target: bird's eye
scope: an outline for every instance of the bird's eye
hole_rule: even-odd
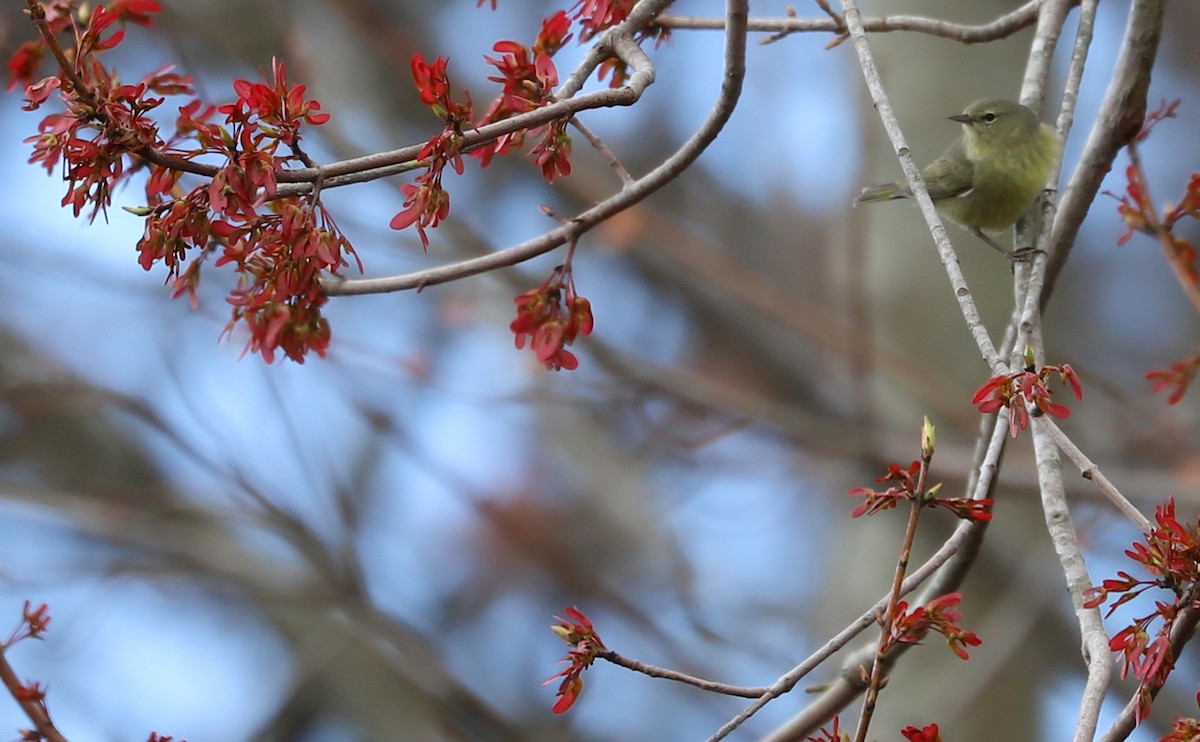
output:
[[[990,123],[994,122],[997,117],[996,113],[992,112],[988,112],[982,117],[985,122]]]

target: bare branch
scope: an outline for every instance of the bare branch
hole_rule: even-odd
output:
[[[603,659],[619,666],[657,678],[676,681],[705,690],[738,697],[756,698],[768,692],[768,688],[760,688],[736,686],[700,678],[669,669],[646,664],[636,660],[630,659],[610,650],[605,650],[597,654],[598,658]]]
[[[1007,347],[1012,368],[1019,368],[1031,335],[1040,324],[1043,290],[1045,284],[1052,226],[1055,217],[1057,186],[1061,177],[1062,157],[1061,152],[1047,180],[1046,197],[1041,202],[1040,221],[1026,216],[1016,226],[1017,244],[1038,244],[1030,272],[1016,271],[1016,306],[1020,314],[1014,314],[1013,325],[1006,333],[1003,347]],[[1071,132],[1079,89],[1093,35],[1097,0],[1085,0],[1082,5],[1071,62],[1056,124],[1056,131],[1064,143]],[[1060,2],[1047,8],[1046,18],[1051,19],[1045,26],[1041,22],[1034,43],[1042,52],[1029,60],[1022,90],[1022,102],[1038,111],[1042,108],[1045,82],[1054,45],[1047,42],[1037,42],[1044,35],[1057,39],[1072,2]]]
[[[577,129],[580,133],[605,160],[618,176],[624,186],[632,185],[635,179],[600,137],[593,132],[577,117],[572,117],[569,124]]]
[[[1118,489],[1102,472],[1051,419],[1043,417],[1041,421],[1043,431],[1054,443],[1078,468],[1083,478],[1092,481],[1111,503],[1145,533],[1149,533],[1152,527],[1150,522]]]
[[[963,25],[921,16],[896,15],[862,19],[862,26],[867,33],[906,31],[928,34],[968,44],[974,44],[1005,38],[1033,24],[1038,14],[1039,0],[1031,0],[1015,10],[986,24],[978,25]],[[792,33],[811,32],[844,33],[836,18],[804,18],[752,19],[747,26],[751,32],[770,32],[781,36]],[[662,15],[655,20],[655,24],[665,28],[695,30],[722,30],[725,22],[718,18],[701,18],[673,15]]]
[[[1048,421],[1045,416],[1033,416],[1031,426],[1046,526],[1060,562],[1079,624],[1082,641],[1082,651],[1087,667],[1087,676],[1074,737],[1074,742],[1090,742],[1095,735],[1101,706],[1111,675],[1112,656],[1099,607],[1085,608],[1085,592],[1092,584],[1067,505],[1057,444],[1048,433]]]
[[[1122,48],[1100,111],[1080,159],[1062,196],[1049,243],[1049,263],[1040,301],[1044,307],[1072,247],[1082,222],[1117,154],[1138,132],[1145,118],[1148,87],[1161,36],[1165,5],[1164,0],[1134,0],[1130,12]]]

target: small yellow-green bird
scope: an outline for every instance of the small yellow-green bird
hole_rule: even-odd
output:
[[[968,106],[963,113],[948,117],[962,125],[963,135],[936,160],[921,171],[930,196],[943,216],[962,226],[1011,259],[1023,258],[1030,248],[1009,252],[983,232],[1009,228],[1032,206],[1050,174],[1061,149],[1061,140],[1052,128],[1039,122],[1033,111],[1023,105],[1002,99],[984,99]],[[911,197],[911,191],[905,183],[889,183],[866,187],[857,198],[855,204]]]

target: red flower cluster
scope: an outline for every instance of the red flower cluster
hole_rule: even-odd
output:
[[[895,482],[898,483],[881,492],[865,487],[854,488],[849,491],[850,496],[866,498],[852,513],[852,517],[870,515],[894,508],[903,500],[912,501],[917,499],[916,487],[921,465],[920,461],[913,461],[907,469],[891,463],[887,475],[876,479],[877,482]],[[954,513],[957,517],[968,520],[983,521],[992,520],[990,509],[994,501],[990,499],[950,498],[940,497],[941,483],[928,489],[921,498],[925,505],[942,507]]]
[[[233,264],[239,272],[239,284],[228,299],[233,308],[230,326],[244,320],[252,335],[246,346],[271,362],[277,349],[301,363],[309,350],[323,356],[329,344],[329,326],[319,313],[325,299],[320,286],[320,275],[347,267],[353,250],[315,196],[277,198],[278,173],[291,163],[309,164],[300,147],[302,127],[320,125],[329,119],[317,101],[305,98],[306,86],[289,84],[284,64],[274,61],[262,82],[235,80],[236,101],[218,108],[193,100],[180,107],[174,132],[165,141],[150,114],[170,95],[191,95],[191,81],[163,67],[134,84],[124,84],[100,61],[100,53],[119,45],[125,32],[110,28],[119,20],[147,25],[161,4],[147,0],[120,0],[93,10],[82,33],[76,33],[74,49],[60,50],[56,35],[74,29],[70,3],[56,1],[41,7],[50,35],[24,46],[10,62],[10,85],[31,80],[39,61],[52,50],[74,60],[70,69],[26,86],[27,110],[37,109],[57,91],[67,110],[44,118],[30,159],[52,171],[61,161],[69,189],[62,203],[72,205],[77,216],[90,204],[92,218],[108,208],[114,187],[130,175],[129,160],[147,166],[146,207],[131,210],[146,217],[144,234],[138,244],[139,262],[147,271],[160,262],[166,265],[173,296],[187,295],[195,306],[202,263],[217,250],[224,250],[216,265]],[[181,188],[182,173],[198,158],[216,155],[225,161],[212,178],[188,192]],[[223,126],[210,121],[217,113],[225,115]],[[188,264],[189,251],[198,253]]]
[[[105,35],[113,24],[122,19],[122,13],[100,6],[94,10],[84,31],[78,35],[74,71],[83,84],[79,86],[63,72],[27,85],[25,110],[36,110],[57,92],[68,110],[64,113],[47,116],[39,126],[39,134],[24,140],[34,145],[30,163],[40,163],[51,173],[61,161],[68,190],[61,203],[72,206],[77,217],[89,203],[91,220],[108,209],[114,187],[128,176],[124,158],[162,146],[156,123],[147,114],[161,105],[165,98],[152,96],[190,91],[191,80],[172,73],[169,67],[154,71],[137,84],[125,84],[99,60],[99,53],[113,48],[125,38],[122,30]],[[10,62],[10,86],[25,80],[37,71],[35,62],[44,57],[48,42],[44,38],[23,48]],[[70,17],[57,16],[50,29],[70,27]]]
[[[1185,277],[1193,284],[1200,283],[1200,269],[1197,265],[1197,249],[1188,239],[1173,232],[1174,225],[1184,217],[1200,218],[1200,173],[1193,173],[1178,204],[1168,209],[1159,217],[1154,214],[1155,207],[1148,197],[1141,168],[1135,162],[1126,167],[1126,191],[1120,196],[1117,210],[1127,228],[1116,241],[1119,246],[1127,243],[1135,233],[1151,234],[1150,224],[1157,222],[1167,235],[1171,261],[1183,269]]]
[[[999,375],[991,378],[976,391],[971,403],[978,405],[979,412],[987,414],[1007,406],[1011,411],[1009,425],[1011,437],[1016,437],[1020,430],[1026,429],[1030,423],[1026,404],[1033,404],[1040,414],[1044,413],[1059,418],[1067,418],[1070,413],[1068,408],[1050,401],[1051,393],[1046,384],[1051,374],[1058,374],[1060,382],[1069,384],[1076,399],[1081,400],[1083,393],[1078,377],[1069,364],[1047,365],[1035,372],[1031,367],[1016,373]]]
[[[1151,371],[1146,374],[1146,379],[1152,382],[1151,392],[1155,393],[1168,389],[1174,389],[1168,399],[1170,405],[1176,404],[1182,399],[1200,367],[1200,355],[1189,359],[1173,363],[1169,369]]]
[[[541,168],[544,179],[552,184],[559,176],[567,176],[571,173],[570,157],[572,150],[572,138],[566,133],[567,119],[554,122],[547,127],[547,133],[543,140],[530,151],[535,159],[535,163]]]
[[[451,87],[447,73],[448,59],[439,56],[432,65],[426,62],[421,54],[415,54],[411,61],[411,71],[422,102],[429,107],[444,121],[459,127],[470,120],[473,114],[473,108],[469,94],[464,91],[465,99],[464,103],[456,103],[451,96]]]
[[[565,348],[579,336],[590,334],[594,326],[589,300],[577,295],[569,267],[558,266],[541,286],[516,297],[517,315],[509,327],[515,334],[515,344],[518,349],[524,348],[527,341],[538,360],[551,370],[575,370],[578,366],[578,358]]]
[[[234,81],[237,100],[214,110],[224,115],[227,128],[206,122],[214,109],[199,110],[197,105],[182,108],[177,131],[194,134],[202,150],[186,153],[191,158],[203,152],[219,152],[228,160],[211,181],[149,216],[140,246],[143,267],[161,258],[177,277],[173,284],[174,296],[186,293],[194,299],[201,265],[217,244],[224,247],[214,266],[233,265],[241,278],[227,300],[234,309],[226,333],[242,320],[251,334],[245,350],[260,353],[268,363],[273,362],[276,349],[300,364],[310,351],[325,356],[331,338],[330,328],[320,310],[327,300],[319,282],[323,272],[339,273],[355,252],[320,201],[310,197],[276,197],[278,173],[288,164],[305,161],[299,147],[302,125],[322,125],[330,117],[320,112],[319,102],[304,98],[306,86],[288,84],[285,65],[273,59],[270,75],[264,72],[264,82]],[[179,262],[188,246],[202,250],[183,274],[178,276]],[[150,193],[151,200],[171,198],[168,192]],[[158,188],[170,187],[172,178],[161,177]]]
[[[48,606],[44,603],[35,608],[27,599],[24,603],[21,621],[17,627],[10,636],[0,647],[0,651],[7,650],[17,643],[26,639],[42,639],[52,618],[48,615]]]
[[[599,33],[623,21],[629,14],[637,0],[579,0],[575,7],[575,19],[579,22],[583,29],[580,33],[580,42],[586,42]]]
[[[939,728],[937,724],[930,724],[921,729],[914,726],[907,727],[900,732],[909,742],[942,742]]]
[[[1195,740],[1200,739],[1200,721],[1192,718],[1177,718],[1171,728],[1171,732],[1162,738],[1159,742],[1195,742]],[[1198,697],[1198,703],[1200,703],[1200,697]]]
[[[1139,168],[1131,163],[1126,169],[1126,193],[1119,198],[1118,212],[1126,226],[1126,230],[1117,240],[1117,245],[1123,245],[1131,239],[1135,232],[1146,232],[1148,228],[1147,212],[1153,208],[1147,197]]]
[[[571,36],[565,32],[570,23],[562,11],[545,21],[532,50],[514,41],[500,41],[492,48],[503,55],[498,58],[485,56],[486,61],[497,69],[500,75],[487,78],[503,85],[502,93],[492,102],[478,125],[492,123],[553,103],[553,92],[559,81],[557,69],[551,57]],[[551,124],[549,133],[533,152],[548,181],[552,182],[558,174],[569,174],[570,137],[565,134],[566,119]],[[535,136],[548,128],[539,127],[535,129],[509,133],[471,153],[480,160],[481,167],[488,166],[495,155],[505,153],[523,144],[527,136]],[[541,153],[551,150],[567,164],[547,170]]]
[[[573,16],[562,10],[545,19],[531,47],[512,40],[501,40],[492,47],[499,56],[484,58],[498,73],[487,78],[503,87],[474,128],[497,122],[551,104],[560,77],[552,57],[573,38],[572,18],[581,25],[580,40],[585,40],[625,19],[634,5],[633,0],[582,0],[573,7]],[[412,60],[414,80],[423,102],[446,121],[446,130],[432,138],[418,156],[426,170],[415,183],[402,186],[406,207],[391,220],[391,228],[399,230],[415,224],[424,246],[428,247],[426,228],[434,228],[449,215],[449,195],[440,182],[445,164],[452,163],[459,174],[463,173],[460,154],[462,131],[471,114],[469,94],[464,105],[452,102],[444,58],[429,64],[418,54]],[[473,149],[470,154],[479,160],[481,167],[487,167],[494,157],[523,145],[528,137],[543,137],[530,152],[548,183],[571,173],[572,138],[566,133],[567,118],[536,129],[512,132]],[[609,59],[600,68],[601,79],[613,71],[612,85],[617,88],[624,80],[624,63]],[[659,29],[641,34],[662,34]]]
[[[1170,636],[1181,611],[1185,609],[1200,609],[1200,525],[1185,525],[1177,520],[1173,498],[1156,508],[1154,528],[1124,553],[1152,574],[1150,579],[1140,580],[1123,571],[1118,571],[1116,579],[1105,579],[1100,587],[1092,587],[1085,593],[1090,597],[1085,607],[1092,608],[1102,604],[1115,592],[1122,595],[1109,606],[1106,616],[1111,616],[1116,608],[1153,587],[1168,590],[1173,596],[1170,602],[1155,601],[1156,611],[1138,619],[1112,637],[1109,648],[1123,656],[1121,676],[1125,677],[1131,672],[1140,681],[1135,717],[1139,724],[1149,712],[1153,698],[1174,667],[1175,657],[1170,644]],[[1162,623],[1152,639],[1149,628],[1158,619]]]
[[[533,110],[551,102],[554,88],[559,84],[558,72],[552,57],[572,35],[564,32],[570,26],[565,14],[561,11],[553,17],[546,19],[532,50],[517,42],[508,40],[499,41],[492,47],[501,57],[484,56],[487,63],[495,67],[499,74],[487,77],[490,81],[502,84],[502,92],[491,104],[481,120],[480,125],[491,123]]]
[[[891,633],[882,649],[884,653],[896,644],[919,644],[931,630],[946,637],[949,646],[954,653],[963,660],[968,660],[967,646],[979,646],[982,642],[975,633],[962,630],[956,623],[964,616],[957,609],[961,599],[961,593],[948,593],[932,600],[925,607],[919,607],[909,614],[907,601],[900,601],[896,607],[896,617],[892,624]]]
[[[556,616],[561,623],[550,627],[565,643],[572,647],[568,654],[562,661],[569,663],[567,667],[546,680],[542,685],[547,685],[559,678],[563,678],[556,695],[558,699],[551,710],[556,714],[564,713],[574,704],[582,690],[583,684],[581,677],[582,672],[591,666],[598,654],[608,650],[595,630],[590,619],[575,607],[567,607],[564,611],[571,620]]]
[[[462,174],[464,167],[460,151],[463,127],[471,118],[473,110],[469,94],[465,95],[465,102],[461,104],[453,101],[447,72],[447,60],[440,57],[430,66],[419,53],[412,58],[412,73],[422,100],[427,105],[444,120],[445,125],[442,131],[432,137],[418,154],[418,159],[425,164],[425,170],[413,184],[405,184],[400,188],[405,196],[404,209],[393,217],[390,223],[391,229],[400,230],[415,224],[423,246],[428,247],[426,228],[435,228],[449,213],[450,195],[442,186],[442,174],[447,164],[451,165],[458,174]]]
[[[280,144],[295,146],[300,141],[299,128],[302,123],[315,126],[326,123],[330,118],[330,114],[318,113],[322,106],[318,101],[304,99],[306,85],[289,85],[286,78],[285,64],[273,58],[271,77],[260,83],[235,79],[233,87],[238,96],[234,103],[222,106],[217,110],[227,115],[227,122],[251,129],[254,133],[252,140],[257,147],[274,154]]]
[[[405,197],[404,209],[393,217],[389,226],[397,230],[416,225],[423,246],[428,247],[426,228],[435,228],[449,215],[450,195],[442,186],[442,173],[447,164],[452,165],[457,173],[463,174],[463,163],[461,157],[462,133],[474,114],[469,94],[464,93],[465,103],[456,103],[451,96],[451,85],[446,72],[447,60],[439,58],[431,65],[419,53],[412,58],[413,77],[423,103],[446,122],[443,131],[433,136],[417,156],[426,168],[414,183],[401,186]],[[561,11],[545,21],[532,50],[514,41],[499,41],[493,47],[501,56],[484,58],[501,73],[487,79],[503,84],[503,90],[480,120],[474,124],[475,128],[539,108],[553,101],[553,90],[558,84],[558,72],[551,57],[571,38],[569,18]],[[570,173],[571,138],[565,133],[566,119],[550,126],[545,139],[532,151],[548,182]],[[470,154],[478,158],[482,167],[487,167],[495,155],[507,153],[512,147],[523,145],[526,135],[548,128],[541,128],[510,133],[473,150]]]
[[[1135,145],[1131,144],[1131,162],[1126,169],[1126,191],[1119,198],[1118,212],[1126,225],[1126,230],[1118,239],[1118,244],[1125,244],[1135,232],[1151,234],[1150,224],[1157,224],[1166,236],[1166,245],[1170,260],[1192,284],[1200,283],[1200,269],[1197,265],[1197,250],[1190,241],[1173,233],[1176,223],[1184,217],[1200,218],[1200,173],[1192,173],[1181,198],[1175,206],[1165,209],[1160,217],[1155,214],[1155,206],[1150,200],[1145,184],[1145,175],[1134,152]],[[1134,142],[1141,142],[1147,138],[1157,124],[1168,118],[1174,118],[1180,101],[1176,100],[1169,102],[1164,101],[1157,110],[1148,114]]]

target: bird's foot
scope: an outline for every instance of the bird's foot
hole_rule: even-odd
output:
[[[1046,255],[1046,251],[1032,247],[1025,247],[1009,251],[1005,251],[1004,254],[1012,263],[1021,262],[1032,262],[1035,255],[1039,254]]]

